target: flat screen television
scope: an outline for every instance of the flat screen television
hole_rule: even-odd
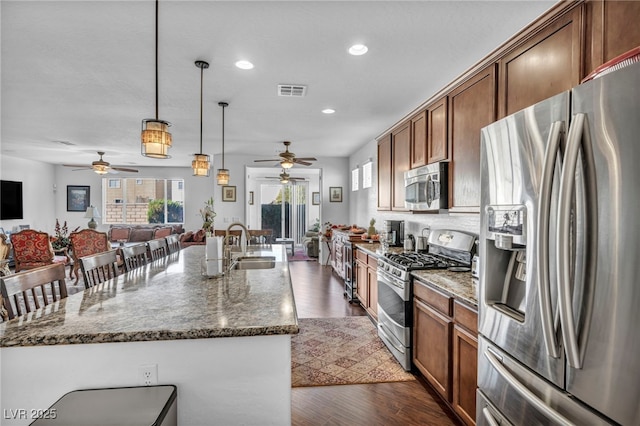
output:
[[[23,219],[23,205],[22,182],[1,180],[0,183],[0,220],[19,219]]]

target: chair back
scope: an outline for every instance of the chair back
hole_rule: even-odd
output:
[[[24,270],[52,264],[54,259],[54,253],[49,236],[47,233],[29,229],[25,229],[18,232],[11,234],[11,243],[14,251],[15,271],[18,272]]]
[[[4,233],[0,233],[0,276],[12,274],[9,268],[9,258],[11,250],[11,245],[8,238]]]
[[[145,243],[141,243],[132,246],[124,247],[122,249],[123,260],[125,271],[128,272],[136,268],[144,265],[148,263],[147,252],[147,246]]]
[[[152,261],[155,261],[168,255],[168,249],[167,244],[165,238],[160,238],[158,239],[154,239],[147,242],[148,246]]]
[[[73,232],[69,235],[71,243],[74,261],[76,261],[83,257],[111,250],[111,246],[108,238],[108,234],[104,232],[100,232],[92,229],[83,229],[79,231]]]
[[[233,230],[229,230],[229,235],[230,237],[228,243],[231,246],[239,246],[242,235],[242,230],[238,229],[231,229]],[[214,235],[216,236],[220,236],[225,237],[227,232],[226,230],[214,230]]]
[[[257,230],[249,230],[250,244],[267,245],[271,245],[273,237],[273,230],[269,229],[261,229]]]
[[[84,280],[85,288],[89,288],[115,277],[118,276],[119,269],[117,263],[117,259],[116,250],[110,250],[108,251],[80,258],[80,263]]]
[[[3,306],[9,320],[33,311],[43,306],[47,306],[68,296],[65,280],[65,268],[63,264],[53,264],[2,277],[0,280],[0,291],[3,301]]]
[[[169,254],[175,253],[179,251],[181,247],[180,244],[179,234],[172,234],[165,237],[165,238],[167,245]]]

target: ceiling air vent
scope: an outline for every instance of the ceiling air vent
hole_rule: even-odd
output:
[[[278,86],[278,96],[289,97],[302,97],[306,95],[306,91],[307,87],[303,85],[282,84]]]

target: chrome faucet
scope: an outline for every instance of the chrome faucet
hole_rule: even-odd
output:
[[[228,264],[231,264],[231,250],[228,246],[230,238],[234,237],[229,232],[234,226],[238,226],[242,228],[245,234],[240,236],[240,243],[241,249],[243,256],[246,252],[249,236],[249,232],[245,225],[239,222],[233,222],[227,227],[225,235],[223,242],[223,249],[226,258],[228,253]]]

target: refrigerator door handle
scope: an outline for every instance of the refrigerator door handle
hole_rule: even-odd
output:
[[[485,418],[489,424],[491,426],[500,426],[499,424],[489,410],[487,406],[482,409],[482,412]]]
[[[486,358],[498,374],[517,392],[529,403],[550,419],[563,426],[573,426],[574,424],[559,413],[554,410],[550,407],[509,372],[507,368],[501,364],[492,351],[486,349],[483,353]]]
[[[554,176],[561,141],[564,130],[564,122],[556,121],[551,126],[543,164],[539,202],[539,211],[537,215],[537,271],[537,287],[539,295],[539,304],[544,342],[548,355],[554,358],[559,358],[559,349],[556,341],[553,312],[550,292],[551,284],[549,269],[549,220],[551,213],[551,201]]]
[[[556,257],[559,310],[563,340],[569,366],[578,369],[582,368],[582,357],[590,325],[593,305],[595,278],[595,269],[597,262],[597,209],[595,173],[595,167],[586,114],[579,113],[574,116],[568,133],[565,159],[562,171],[558,209],[558,232]],[[577,164],[579,160],[579,150],[582,145],[584,155],[587,204],[586,219],[588,231],[585,236],[587,246],[585,250],[590,259],[586,262],[587,268],[584,285],[585,299],[583,304],[584,308],[584,321],[582,334],[578,343],[578,332],[576,328],[572,296],[572,270],[573,266],[571,252],[572,243],[571,239],[572,205]]]

